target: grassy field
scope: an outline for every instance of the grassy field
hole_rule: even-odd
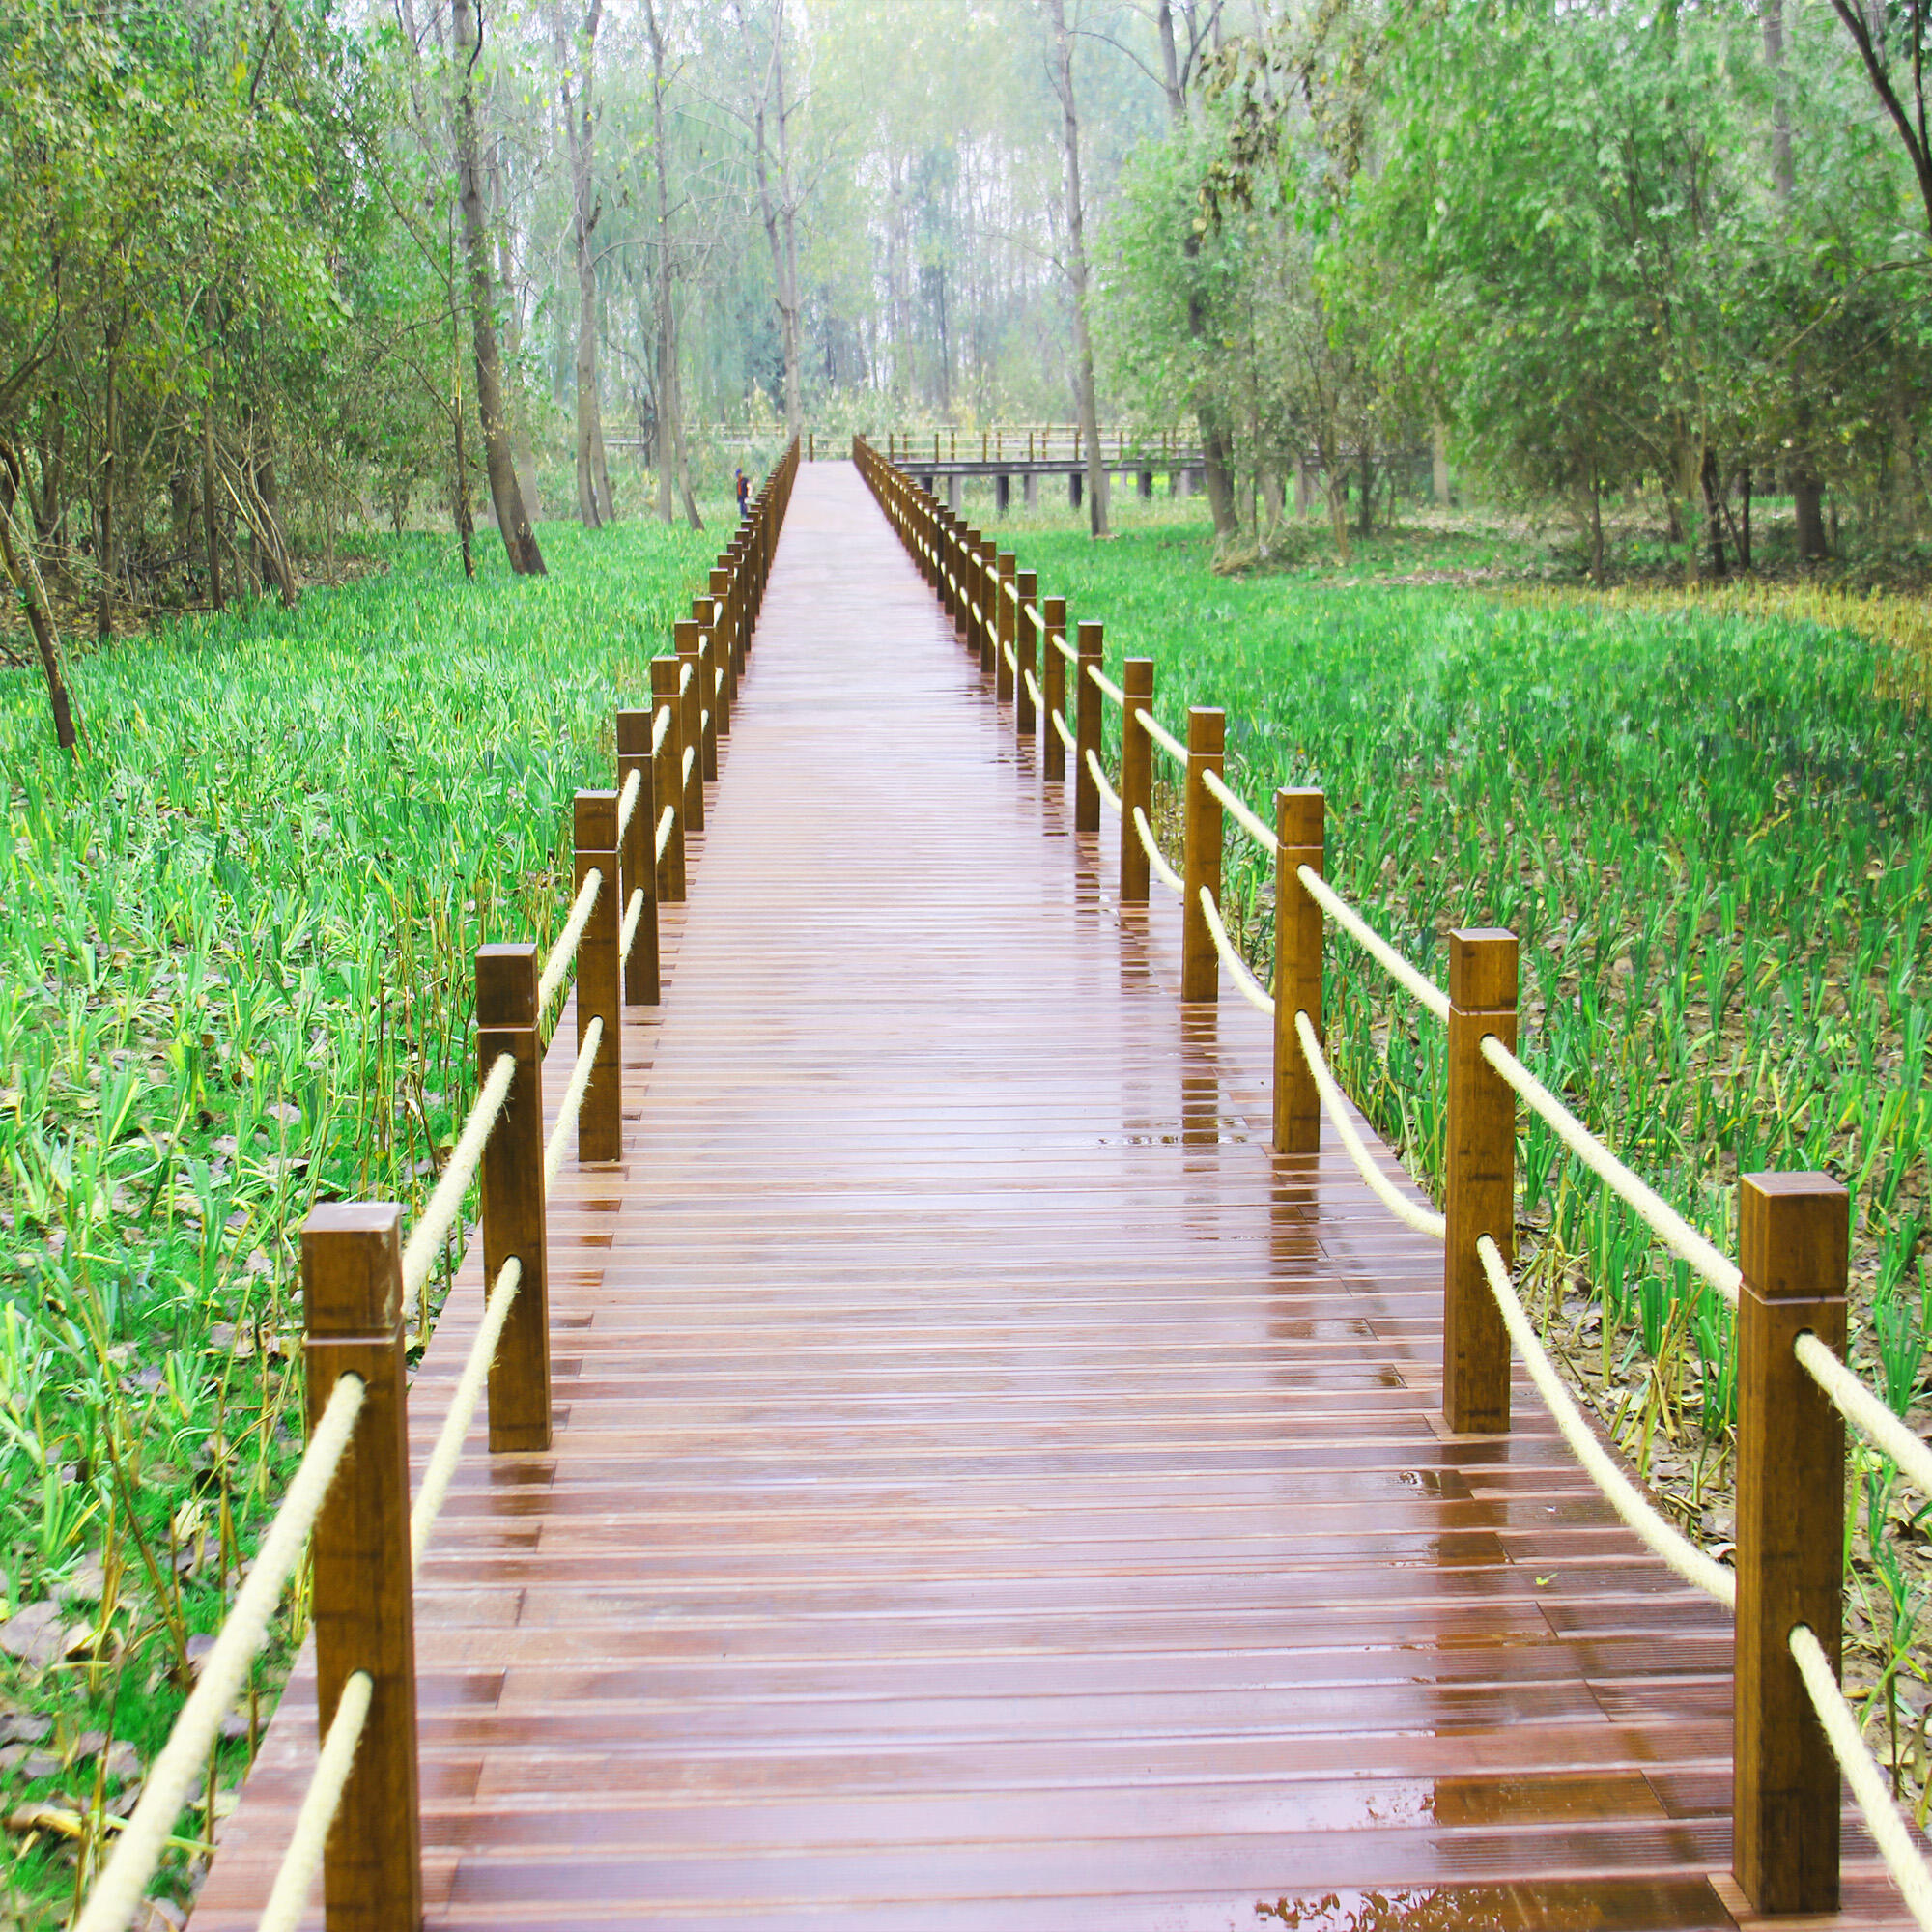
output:
[[[568,899],[570,794],[611,780],[613,702],[639,694],[721,538],[629,522],[591,538],[564,524],[543,529],[550,578],[513,582],[497,548],[479,543],[480,579],[466,585],[446,538],[382,542],[383,573],[308,596],[295,614],[267,605],[119,644],[71,667],[85,747],[71,767],[51,747],[36,673],[0,672],[0,1804],[15,1827],[0,1923],[58,1920],[75,1892],[75,1845],[99,1843],[99,1810],[124,1809],[181,1702],[202,1634],[214,1629],[300,1443],[299,1295],[292,1239],[311,1203],[332,1195],[421,1201],[472,1089],[470,953],[482,940],[549,936]],[[265,1707],[237,1711],[226,1771],[238,1771]]]
[[[1451,925],[1506,924],[1522,942],[1523,1057],[1679,1208],[1733,1252],[1738,1173],[1823,1166],[1846,1179],[1855,1198],[1855,1359],[1898,1410],[1926,1425],[1923,1370],[1932,1294],[1927,1160],[1932,1138],[1932,717],[1921,700],[1925,666],[1842,625],[1681,598],[1626,602],[1417,583],[1414,556],[1468,555],[1483,538],[1386,537],[1345,572],[1330,560],[1267,574],[1215,575],[1206,523],[1158,502],[1131,506],[1116,540],[1094,546],[1065,513],[1017,519],[1000,531],[1074,616],[1104,620],[1111,667],[1128,653],[1156,659],[1158,715],[1179,730],[1188,703],[1224,706],[1237,789],[1263,807],[1278,784],[1320,784],[1328,796],[1328,868],[1339,889],[1439,982]],[[1733,1354],[1730,1314],[1536,1123],[1521,1140],[1521,1209],[1528,1277],[1547,1328],[1597,1410],[1693,1531],[1714,1547],[1729,1542]],[[1860,1681],[1896,1691],[1872,1703],[1880,1746],[1910,1761],[1915,1796],[1926,1790],[1924,1662],[1909,1651],[1928,1598],[1925,1536],[1883,1466],[1860,1464],[1853,1499],[1862,1526],[1847,1575]],[[1439,1181],[1443,1122],[1441,1029],[1397,998],[1360,953],[1330,939],[1329,1029],[1349,1088],[1432,1190]],[[1230,829],[1228,878],[1251,958],[1269,968],[1271,882],[1254,848]]]

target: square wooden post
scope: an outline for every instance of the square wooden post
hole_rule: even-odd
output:
[[[619,796],[635,771],[639,776],[639,796],[622,839],[622,911],[627,913],[633,892],[641,891],[643,898],[632,952],[624,966],[624,998],[627,1005],[656,1005],[662,998],[655,837],[659,814],[654,768],[649,754],[654,714],[648,709],[625,708],[616,713],[617,772]]]
[[[1037,576],[1034,571],[1017,572],[1014,581],[1015,655],[1018,668],[1014,693],[1014,725],[1016,742],[1029,743],[1037,734],[1038,726],[1036,704],[1026,682],[1030,672],[1037,684],[1037,630],[1029,611],[1037,609]]]
[[[1223,808],[1205,783],[1205,775],[1211,770],[1218,778],[1223,770],[1225,713],[1217,708],[1190,707],[1188,714],[1182,965],[1182,1001],[1192,1002],[1215,1001],[1219,991],[1219,957],[1200,896],[1205,887],[1218,908],[1222,883]]]
[[[1850,1201],[1846,1187],[1828,1174],[1764,1174],[1742,1177],[1739,1197],[1738,1427],[1734,1706],[1734,1877],[1756,1910],[1766,1914],[1828,1914],[1839,1909],[1840,1775],[1789,1650],[1789,1633],[1797,1624],[1808,1625],[1836,1675],[1840,1668],[1845,1441],[1841,1417],[1792,1352],[1797,1337],[1808,1330],[1842,1358],[1846,1345]]]
[[[1016,658],[1017,615],[1014,595],[1016,577],[1016,556],[1012,552],[996,553],[994,666],[996,702],[1009,702],[1014,695],[1015,675],[1009,654]]]
[[[681,816],[690,834],[704,830],[705,746],[708,735],[703,717],[702,680],[698,650],[697,626],[689,620],[679,620],[673,628],[675,649],[680,663],[681,715],[684,746],[695,753],[690,762],[689,776],[682,779]],[[688,668],[688,681],[681,673]]]
[[[1273,1146],[1278,1154],[1319,1151],[1321,1115],[1320,1097],[1294,1025],[1295,1010],[1305,1010],[1319,1038],[1323,1023],[1322,953],[1323,926],[1321,911],[1298,876],[1302,865],[1321,876],[1324,867],[1324,795],[1319,788],[1284,788],[1276,792],[1275,829],[1278,841],[1275,886],[1275,931]]]
[[[326,1736],[348,1678],[365,1670],[373,1683],[368,1718],[324,1853],[324,1896],[327,1932],[419,1932],[423,1908],[407,1411],[408,1367],[402,1311],[400,1210],[393,1203],[319,1205],[308,1215],[301,1234],[308,1423],[314,1430],[341,1375],[359,1376],[366,1391],[356,1429],[312,1533],[311,1559],[320,1735]]]
[[[1041,668],[1044,707],[1047,713],[1042,741],[1043,776],[1046,782],[1064,784],[1065,776],[1065,746],[1053,723],[1055,717],[1065,723],[1066,677],[1065,661],[1059,647],[1065,639],[1065,599],[1051,597],[1040,600],[1043,628],[1041,642]]]
[[[1136,807],[1146,815],[1151,829],[1151,784],[1154,746],[1136,718],[1151,709],[1154,689],[1154,660],[1144,658],[1125,659],[1122,669],[1123,708],[1120,795],[1122,802],[1119,869],[1122,903],[1145,905],[1150,895],[1151,865],[1132,819]]]
[[[601,873],[603,883],[582,932],[577,958],[576,1002],[578,1042],[581,1051],[593,1020],[601,1018],[603,1027],[579,1120],[578,1146],[580,1163],[613,1161],[622,1156],[621,1091],[622,1011],[618,972],[621,923],[616,820],[617,794],[612,791],[580,791],[575,798],[575,886],[579,891],[593,868]]]
[[[979,545],[980,556],[979,595],[981,614],[975,644],[981,673],[994,673],[998,663],[998,639],[1000,585],[997,549],[993,540],[981,538]]]
[[[683,760],[683,707],[677,696],[682,668],[677,658],[660,656],[650,662],[654,704],[653,737],[658,715],[668,719],[664,743],[659,753],[654,797],[660,819],[667,805],[673,809],[673,825],[664,856],[658,863],[658,897],[665,902],[683,902],[687,894],[682,766]],[[650,834],[654,852],[657,827],[654,821]]]
[[[1101,739],[1101,714],[1102,695],[1090,672],[1099,670],[1103,652],[1103,625],[1096,620],[1080,620],[1076,632],[1075,700],[1075,832],[1098,833],[1101,810],[1099,793],[1089,760],[1090,753],[1097,759]]]

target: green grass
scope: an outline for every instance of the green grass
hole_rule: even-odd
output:
[[[446,538],[381,542],[386,573],[309,595],[293,614],[267,604],[117,645],[71,667],[86,745],[71,765],[52,749],[36,674],[0,673],[0,1616],[68,1589],[68,1617],[95,1630],[80,1655],[44,1670],[0,1656],[0,1716],[64,1756],[87,1731],[107,1731],[150,1757],[180,1707],[186,1637],[218,1626],[237,1576],[299,1450],[301,1404],[295,1233],[317,1198],[423,1199],[473,1089],[470,954],[479,942],[551,935],[568,899],[571,793],[611,781],[612,708],[648,689],[648,663],[699,585],[720,535],[630,522],[590,537],[569,524],[544,527],[548,580],[512,581],[497,547],[478,542],[479,580],[466,585]],[[73,1889],[71,1844],[48,1833],[14,1837],[13,1891],[0,1918],[60,1916]],[[38,1802],[88,1808],[95,1765],[85,1757],[44,1777],[0,1773],[0,1811]]]

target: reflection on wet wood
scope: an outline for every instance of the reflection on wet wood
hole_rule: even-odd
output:
[[[1181,1009],[1179,908],[1121,906],[1114,838],[1076,835],[1071,787],[1050,786],[849,469],[821,464],[801,475],[704,833],[691,836],[689,901],[661,904],[664,1003],[626,1012],[623,1158],[564,1176],[549,1207],[556,1433],[548,1452],[489,1458],[480,1424],[422,1574],[417,1605],[426,1922],[433,1927],[714,1924],[916,1932],[1153,1928],[1729,1927],[1730,1635],[1724,1615],[1655,1566],[1605,1509],[1519,1376],[1511,1437],[1448,1437],[1440,1427],[1440,1252],[1389,1221],[1337,1151],[1269,1160],[1271,1030],[1243,1005]],[[199,1932],[252,1928],[314,1750],[314,1680],[300,1666],[195,1915]],[[418,1467],[473,1329],[483,1279],[472,1255],[412,1394]],[[1846,1833],[1845,1923],[1897,1922],[1869,1841]],[[577,1035],[566,1013],[545,1071],[553,1119]]]

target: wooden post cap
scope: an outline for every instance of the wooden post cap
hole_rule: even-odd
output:
[[[613,851],[617,842],[617,817],[619,795],[615,790],[578,791],[574,801],[574,842],[579,850]]]
[[[1821,1283],[1844,1284],[1848,1271],[1850,1234],[1850,1194],[1843,1182],[1824,1172],[1754,1173],[1740,1178],[1740,1268],[1746,1282],[1760,1298],[1769,1301],[1818,1298]]]
[[[492,943],[478,948],[475,955],[477,1020],[479,1027],[535,1027],[539,1022],[537,995],[537,948],[533,942]]]
[[[1449,934],[1450,1004],[1467,1012],[1516,1009],[1519,980],[1519,945],[1515,933],[1503,928],[1455,928]]]
[[[401,1208],[394,1203],[321,1203],[311,1209],[301,1229],[306,1332],[311,1336],[363,1336],[388,1334],[400,1324]],[[315,1249],[327,1243],[328,1265],[316,1266]]]

